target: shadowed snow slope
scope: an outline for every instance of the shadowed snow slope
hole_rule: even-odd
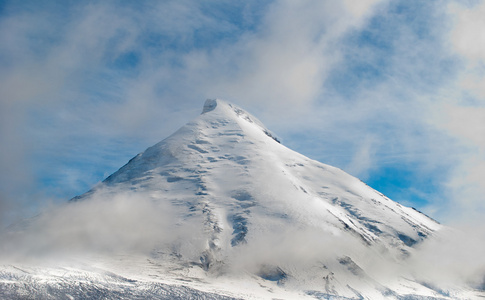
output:
[[[86,273],[92,285],[103,281],[102,292],[118,298],[111,288],[121,295],[143,295],[143,289],[152,289],[146,296],[162,299],[167,294],[214,298],[218,295],[239,298],[274,298],[363,299],[446,299],[472,296],[467,289],[442,289],[415,274],[406,262],[422,241],[443,229],[441,225],[417,211],[394,202],[343,171],[310,159],[285,147],[260,121],[239,107],[221,100],[207,100],[201,115],[166,139],[134,157],[124,166],[90,191],[71,200],[69,204],[32,222],[37,229],[30,235],[41,236],[46,245],[55,245],[57,253],[76,253],[77,261],[87,261],[78,253],[90,253],[89,265],[102,269],[86,270],[85,265],[71,269],[73,280],[64,279],[57,292],[68,294],[76,289],[75,282]],[[19,269],[7,268],[0,273],[0,295],[9,296],[13,289],[21,290],[9,277],[28,282],[47,295],[53,288],[37,278],[41,272],[48,282],[56,281],[54,274],[61,266],[34,266],[19,275]],[[44,234],[44,228],[61,228],[66,232],[68,242],[63,234]],[[23,247],[39,247],[30,245],[20,238]],[[49,246],[43,246],[41,252],[50,252]],[[157,286],[165,291],[157,294]],[[94,298],[97,294],[83,294]]]

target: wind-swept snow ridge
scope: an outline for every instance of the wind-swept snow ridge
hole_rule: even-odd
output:
[[[92,214],[92,207],[101,211],[121,201],[125,212],[121,224],[131,221],[136,228],[134,234],[126,227],[118,226],[111,229],[122,250],[135,243],[151,248],[150,255],[140,261],[133,256],[123,256],[123,264],[108,259],[102,262],[108,270],[125,278],[183,284],[192,288],[237,298],[258,298],[378,299],[450,299],[442,289],[426,283],[404,267],[421,242],[441,229],[441,225],[419,212],[396,203],[340,169],[312,160],[283,146],[258,119],[237,106],[219,99],[206,100],[201,114],[169,137],[139,154],[88,193],[75,198],[75,204],[91,203],[87,211]],[[130,219],[132,210],[139,219]],[[132,233],[134,238],[125,238]]]

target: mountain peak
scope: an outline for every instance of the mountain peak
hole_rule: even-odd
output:
[[[263,132],[269,137],[279,143],[280,142],[276,135],[273,133],[257,118],[243,109],[229,102],[219,99],[207,99],[204,104],[203,109],[201,115],[211,115],[211,118],[223,118],[235,120],[235,121],[242,120],[253,125]]]

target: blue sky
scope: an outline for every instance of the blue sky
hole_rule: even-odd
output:
[[[2,1],[0,6],[0,206],[2,225],[30,215],[49,203],[59,203],[84,192],[127,162],[131,157],[164,138],[199,114],[206,98],[221,98],[239,105],[255,115],[280,137],[283,144],[316,160],[342,168],[397,201],[421,210],[442,222],[451,224],[481,218],[485,210],[485,37],[485,1],[394,1],[376,0],[354,1],[184,1]]]

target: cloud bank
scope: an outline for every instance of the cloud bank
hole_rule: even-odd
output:
[[[85,268],[87,264],[101,262],[109,271],[109,266],[121,259],[127,268],[140,267],[138,259],[153,261],[160,272],[175,262],[184,267],[202,265],[201,257],[208,251],[211,234],[204,230],[204,215],[187,217],[185,209],[178,210],[177,205],[167,203],[148,193],[132,192],[111,187],[103,187],[92,197],[47,209],[43,213],[0,234],[0,264],[40,266],[81,266]],[[398,261],[382,251],[381,244],[371,246],[349,237],[345,233],[333,234],[310,226],[288,227],[285,220],[268,220],[269,226],[252,232],[247,242],[234,247],[227,247],[211,252],[211,269],[206,276],[240,276],[247,273],[268,276],[278,267],[287,272],[291,278],[284,284],[288,289],[322,285],[322,274],[336,274],[337,280],[353,280],[338,261],[348,256],[352,257],[364,271],[360,270],[359,280],[367,283],[376,281],[391,286],[403,277],[444,292],[462,290],[466,287],[483,289],[485,268],[483,228],[469,228],[465,231],[446,228],[416,246],[409,257]],[[179,214],[183,211],[185,218]]]

